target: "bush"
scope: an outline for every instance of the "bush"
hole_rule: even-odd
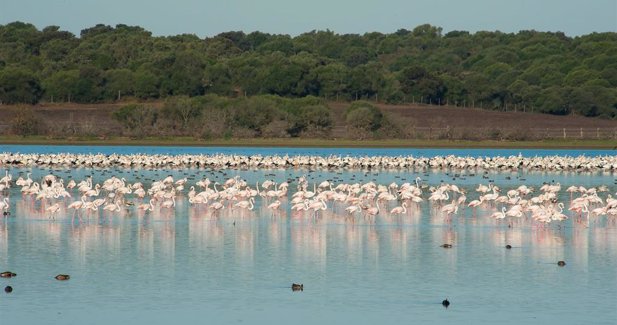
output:
[[[349,106],[345,112],[345,116],[348,124],[351,122],[354,123],[358,123],[357,127],[361,124],[365,124],[363,127],[368,131],[375,131],[380,128],[382,124],[383,114],[379,108],[367,102],[363,101],[356,101]],[[361,115],[367,115],[365,120],[368,124],[359,120],[363,119],[358,116]],[[350,114],[353,114],[350,120]],[[358,109],[361,113],[356,112]]]
[[[461,140],[478,141],[483,140],[486,133],[487,132],[480,132],[480,130],[465,128],[460,131],[460,132],[457,138]]]
[[[197,101],[192,99],[187,96],[177,96],[175,97],[171,97],[166,100],[161,112],[162,117],[175,121],[179,119],[181,128],[186,128],[191,120],[193,120],[199,116],[201,112],[199,104]]]
[[[10,122],[10,128],[13,133],[24,137],[26,136],[39,134],[44,127],[44,123],[41,118],[36,115],[32,109],[28,108],[21,108],[16,111],[14,116]]]
[[[385,139],[390,138],[403,138],[408,137],[403,130],[407,127],[408,129],[410,125],[405,125],[398,121],[390,115],[384,114],[382,119],[380,128],[374,132],[373,136],[376,138],[381,138]]]
[[[331,111],[329,108],[323,105],[312,105],[308,106],[300,107],[294,110],[292,114],[288,115],[289,127],[287,130],[290,136],[295,137],[302,135],[310,136],[325,135],[329,135],[333,125],[333,119]]]
[[[520,129],[512,129],[507,132],[506,131],[503,135],[503,140],[516,141],[523,141],[534,140],[537,138],[532,134],[531,130],[522,128]]]
[[[112,118],[119,122],[124,128],[126,133],[131,136],[143,137],[150,134],[161,135],[161,131],[160,128],[155,128],[158,120],[158,110],[141,105],[131,104],[122,107],[112,113]]]

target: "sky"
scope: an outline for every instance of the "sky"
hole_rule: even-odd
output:
[[[204,37],[232,30],[250,32],[258,30],[267,33],[296,35],[313,30],[331,30],[340,34],[350,33],[361,34],[372,31],[391,33],[402,28],[410,29],[426,23],[443,28],[444,32],[455,30],[516,32],[523,30],[562,32],[571,37],[596,32],[617,32],[617,0],[383,0],[377,1],[355,0],[196,0],[27,0],[0,0],[0,24],[18,21],[31,23],[40,29],[50,25],[56,25],[77,35],[83,29],[101,23],[113,26],[117,24],[138,25],[157,35],[193,34]]]

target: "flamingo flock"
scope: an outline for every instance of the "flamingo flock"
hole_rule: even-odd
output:
[[[199,168],[203,167],[222,168],[294,168],[298,167],[364,169],[374,168],[391,169],[427,168],[436,169],[469,169],[480,168],[490,170],[516,170],[520,169],[562,171],[560,170],[593,171],[617,171],[617,156],[599,156],[595,157],[579,156],[575,157],[565,156],[525,157],[521,155],[515,156],[478,157],[448,156],[423,157],[405,156],[365,156],[361,157],[332,155],[325,157],[319,156],[297,155],[292,156],[232,155],[217,154],[209,155],[200,154],[196,155],[185,154],[179,155],[115,154],[80,154],[70,153],[48,154],[26,154],[5,152],[0,154],[0,166],[24,166],[35,167],[39,166],[56,167],[62,166],[72,167],[175,168]]]
[[[523,185],[506,190],[492,184],[480,184],[475,188],[462,188],[454,184],[441,183],[437,186],[425,185],[419,177],[413,182],[378,184],[372,181],[364,183],[334,183],[328,180],[310,184],[307,177],[303,176],[291,181],[279,181],[268,179],[251,184],[237,176],[229,178],[219,184],[206,177],[191,184],[187,178],[175,179],[171,176],[153,181],[147,185],[137,181],[131,183],[114,175],[97,184],[90,176],[78,182],[72,179],[67,181],[50,173],[36,182],[28,174],[13,181],[12,175],[7,171],[0,183],[4,186],[0,193],[0,210],[7,219],[10,215],[10,192],[20,190],[22,204],[52,220],[62,215],[71,216],[71,222],[82,222],[99,217],[110,219],[112,215],[127,216],[151,213],[173,219],[178,205],[187,203],[201,215],[214,217],[244,215],[257,208],[268,211],[273,215],[317,219],[329,216],[341,216],[353,220],[363,219],[372,222],[381,217],[402,217],[419,213],[423,205],[428,204],[433,214],[441,216],[445,223],[451,223],[454,217],[465,218],[469,215],[460,212],[470,208],[471,218],[486,217],[501,222],[511,227],[527,223],[542,227],[572,218],[578,223],[588,227],[604,217],[611,222],[617,219],[617,199],[613,198],[607,186],[587,188],[580,186],[570,186],[564,192],[560,183],[547,183],[536,189]],[[568,208],[560,198],[569,196]],[[467,202],[467,194],[478,198]]]

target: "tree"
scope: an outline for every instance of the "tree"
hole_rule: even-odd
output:
[[[75,69],[71,70],[59,71],[54,73],[48,78],[44,80],[43,84],[45,88],[45,93],[47,100],[54,101],[65,101],[70,102],[74,100],[74,96],[78,91],[79,75],[79,71]]]
[[[22,103],[35,104],[40,100],[43,92],[39,80],[34,73],[28,70],[16,67],[11,67],[0,71],[0,102],[8,104]]]
[[[103,89],[103,78],[101,70],[93,66],[85,66],[79,69],[79,78],[75,86],[75,94],[72,96],[76,102],[80,102],[84,103],[89,102],[95,102],[102,99]]]
[[[231,95],[232,91],[232,81],[231,70],[229,66],[224,62],[219,62],[214,64],[206,66],[204,70],[202,83],[204,86],[204,90],[206,93],[210,93],[222,95],[226,96]]]
[[[393,33],[338,34],[330,30],[312,31],[295,36],[258,32],[231,31],[203,39],[193,34],[187,34],[159,37],[141,27],[119,24],[114,27],[101,24],[82,30],[79,37],[56,26],[48,26],[39,31],[34,25],[22,22],[13,22],[0,26],[0,75],[4,78],[0,98],[5,102],[37,102],[43,93],[48,100],[85,102],[110,101],[127,95],[143,99],[154,99],[182,95],[197,97],[207,93],[238,97],[272,94],[289,97],[319,96],[323,98],[345,100],[361,98],[394,103],[415,99],[435,104],[449,102],[482,103],[483,107],[503,108],[509,104],[524,104],[552,114],[577,113],[607,117],[614,116],[614,89],[617,85],[617,33],[611,32],[569,37],[564,34],[527,30],[516,33],[451,31],[443,36],[441,27],[424,24],[411,29],[400,29]]]
[[[445,102],[445,97],[447,89],[443,81],[437,77],[432,75],[422,67],[416,66],[412,67],[406,68],[400,72],[398,80],[399,80],[401,89],[407,96],[413,96],[426,103],[433,103],[440,104]]]
[[[120,123],[125,129],[125,131],[131,135],[140,137],[146,135],[151,128],[153,128],[158,119],[158,115],[156,110],[142,105],[131,104],[122,107],[112,113],[112,117]]]
[[[338,63],[333,63],[331,64],[319,66],[312,70],[311,72],[318,85],[318,95],[330,99],[334,99],[338,101],[344,92],[347,86],[347,83],[349,70],[345,65]]]
[[[176,97],[172,97],[166,100],[166,101],[161,112],[164,116],[179,119],[181,122],[181,127],[186,128],[189,124],[192,119],[196,119],[200,115],[200,110],[196,103],[187,96],[178,96]]]
[[[148,71],[140,70],[135,75],[135,95],[140,98],[146,99],[147,98],[159,98],[159,91],[158,89],[159,85],[159,81],[157,77],[152,73]]]
[[[105,83],[105,91],[104,95],[106,99],[121,99],[122,96],[130,96],[134,94],[134,88],[135,80],[134,75],[132,71],[128,69],[114,69],[106,71],[104,75]]]

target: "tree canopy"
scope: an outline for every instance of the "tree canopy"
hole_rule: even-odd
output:
[[[14,22],[0,26],[0,102],[5,103],[36,103],[40,101],[67,101],[84,103],[114,101],[128,96],[143,99],[166,98],[172,96],[200,96],[211,94],[233,97],[270,94],[293,98],[312,96],[333,100],[350,100],[369,99],[392,103],[419,102],[436,104],[472,102],[489,109],[516,105],[551,114],[577,114],[613,118],[617,116],[617,32],[597,33],[571,38],[563,34],[528,30],[516,33],[452,31],[444,34],[439,26],[421,25],[411,30],[401,29],[393,33],[339,34],[329,31],[311,31],[294,37],[256,32],[231,31],[202,39],[194,35],[156,36],[140,27],[123,25],[110,26],[101,24],[85,29],[77,36],[51,25],[40,30],[28,23]],[[187,116],[181,115],[185,125]]]

